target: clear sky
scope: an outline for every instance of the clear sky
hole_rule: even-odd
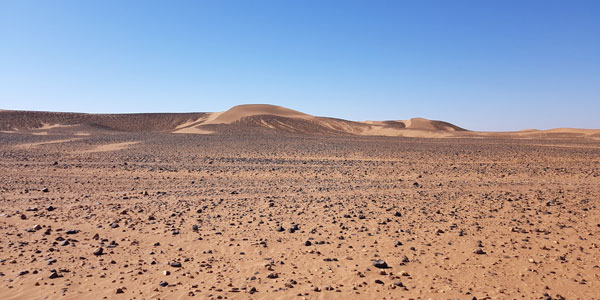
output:
[[[277,104],[315,115],[336,117],[353,120],[382,120],[421,117],[448,121],[472,130],[508,130],[563,127],[600,128],[600,1],[552,0],[528,1],[487,0],[467,1],[352,1],[259,0],[171,1],[60,1],[0,0],[0,109],[94,112],[166,112],[221,111],[238,104],[261,103]]]

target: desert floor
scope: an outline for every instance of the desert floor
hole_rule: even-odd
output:
[[[258,134],[248,132],[207,135],[144,133],[37,135],[0,133],[0,299],[431,299],[600,299],[600,144],[599,140],[460,138],[437,139],[333,136],[326,137]]]

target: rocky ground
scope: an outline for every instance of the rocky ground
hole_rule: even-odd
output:
[[[120,133],[79,136],[0,134],[0,299],[439,299],[600,299],[600,141],[589,140],[483,139],[430,139],[378,137],[329,137],[256,134],[246,132],[203,135],[144,133]]]

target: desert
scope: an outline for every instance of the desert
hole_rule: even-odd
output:
[[[510,132],[474,132],[446,122],[416,118],[405,121],[353,121],[312,115],[274,105],[241,105],[219,113],[145,114],[87,114],[0,110],[0,281],[0,299],[599,299],[600,281],[600,131],[575,129],[533,130]]]

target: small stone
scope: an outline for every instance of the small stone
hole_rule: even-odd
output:
[[[93,251],[93,253],[95,256],[99,256],[103,254],[103,248],[101,247],[99,247]]]
[[[373,262],[373,265],[374,267],[384,269],[389,267],[387,263],[383,260],[377,260]]]
[[[49,279],[55,279],[61,277],[62,277],[62,276],[58,274],[56,270],[51,270],[51,274],[49,275]]]
[[[304,243],[306,247],[307,246],[311,246],[312,244],[312,242],[308,240]]]
[[[42,189],[42,192],[49,192],[49,189],[46,187]]]
[[[164,281],[161,281],[159,284],[159,286],[164,287],[168,286],[168,282]]]
[[[482,248],[477,248],[474,252],[475,254],[482,255],[487,253],[482,249]]]
[[[172,262],[169,264],[171,267],[175,267],[178,268],[182,267],[182,264],[179,262]]]
[[[393,283],[394,285],[400,287],[404,287],[403,283],[401,281],[397,281]]]
[[[116,294],[120,294],[124,293],[123,289],[121,288],[117,288],[116,290]]]

